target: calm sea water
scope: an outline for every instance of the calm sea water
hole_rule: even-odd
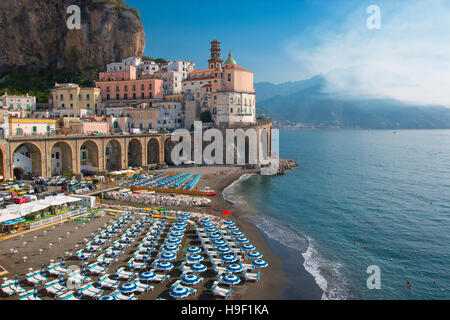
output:
[[[323,298],[338,299],[450,299],[450,131],[368,131],[346,130],[302,130],[298,131],[280,131],[280,152],[282,158],[294,158],[301,166],[281,177],[246,176],[226,190],[226,197],[235,202],[248,205],[249,219],[255,223],[271,238],[297,250],[305,259],[304,267],[314,276],[317,283],[325,292]],[[366,269],[372,265],[378,266],[381,271],[381,290],[369,290],[366,283],[369,276]],[[412,291],[407,287],[407,279],[412,284]]]

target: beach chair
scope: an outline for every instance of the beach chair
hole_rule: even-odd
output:
[[[153,292],[154,287],[150,285],[141,283],[139,280],[135,280],[134,282],[137,286],[138,287],[137,291],[141,293],[148,292],[146,291],[152,290]]]
[[[82,286],[79,290],[79,294],[87,296],[91,298],[98,298],[103,292],[103,290],[99,289],[94,287],[92,283],[88,283],[88,284]]]
[[[213,269],[215,272],[215,273],[220,275],[227,274],[228,272],[228,270],[226,268],[218,266],[219,265],[215,265],[214,264]]]
[[[154,272],[156,275],[156,277],[151,281],[156,282],[157,282],[161,283],[170,278],[170,275],[166,274],[163,274],[157,273],[155,269],[152,269],[151,272]]]
[[[26,291],[19,293],[19,300],[30,300],[32,301],[43,300],[37,296],[35,298],[34,294],[34,290],[28,290],[30,291]]]
[[[115,296],[118,300],[137,300],[137,298],[133,295],[135,294],[132,294],[129,296],[123,294],[119,291],[116,291],[111,294],[111,295]]]
[[[108,269],[109,268],[101,267],[99,266],[97,262],[90,264],[88,267],[89,272],[96,275],[102,275],[106,273]]]
[[[73,293],[73,291],[68,291],[62,294],[58,294],[57,297],[58,300],[81,300],[77,298],[76,298]]]
[[[29,283],[37,285],[41,283],[41,280],[35,278],[34,276],[34,272],[30,272],[26,274],[26,279]]]
[[[131,258],[128,262],[127,264],[129,268],[133,271],[134,269],[141,270],[147,266],[146,262],[137,262],[133,259],[135,258]]]
[[[180,271],[182,271],[184,273],[192,273],[194,272],[189,265],[186,265],[186,262],[182,262],[180,266]]]
[[[61,287],[58,282],[58,280],[54,280],[54,281],[49,282],[45,284],[44,283],[44,287],[47,292],[56,296],[57,294],[62,292]],[[55,286],[58,284],[60,286]],[[68,288],[63,288],[66,289]]]
[[[122,267],[117,270],[117,278],[120,279],[129,280],[137,275],[137,273],[125,271],[125,269],[126,268]]]
[[[102,255],[98,256],[96,260],[99,264],[104,265],[108,265],[114,263],[118,261],[118,259],[109,257],[108,256],[107,258],[105,254],[100,254]]]
[[[73,284],[83,284],[83,283],[91,281],[91,278],[82,275],[78,272],[74,272],[74,273],[69,274],[67,278],[67,282]]]
[[[215,296],[220,296],[225,298],[225,299],[229,297],[234,290],[232,288],[228,289],[220,287],[219,286],[219,281],[215,281],[210,289]]]
[[[40,274],[40,271],[36,271],[38,272],[34,272],[33,275],[34,279],[39,280],[37,281],[44,282],[48,280],[48,279]]]
[[[250,270],[250,271],[254,269],[254,268],[251,264],[247,264],[243,263],[241,264],[244,271],[246,271]]]
[[[1,286],[2,290],[5,294],[10,295],[8,296],[15,295],[17,291],[10,287],[11,284],[14,284],[14,281],[12,280],[8,280],[4,282],[3,282]]]
[[[58,264],[52,264],[47,267],[47,269],[50,275],[57,276],[58,276],[62,273],[63,274],[67,273],[69,271],[67,269],[63,268]]]
[[[220,265],[222,263],[222,259],[212,257],[211,255],[209,258],[209,261],[214,265]]]
[[[108,275],[104,275],[98,279],[100,281],[98,282],[101,287],[103,287],[111,289],[116,289],[120,285],[120,281],[110,279]]]
[[[246,281],[257,281],[259,280],[261,276],[261,272],[256,273],[252,273],[245,271],[243,273],[243,277],[244,277]]]

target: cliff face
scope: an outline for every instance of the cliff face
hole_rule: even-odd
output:
[[[30,69],[35,69],[48,67],[76,69],[82,67],[98,67],[122,58],[133,56],[142,56],[145,45],[145,35],[143,26],[136,10],[123,5],[117,5],[108,0],[0,0],[0,72],[12,67],[24,66]],[[66,22],[69,16],[66,12],[69,5],[78,5],[81,10],[81,30],[68,30]]]

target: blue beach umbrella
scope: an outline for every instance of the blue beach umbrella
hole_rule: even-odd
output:
[[[162,262],[158,262],[155,266],[156,269],[164,271],[168,271],[172,269],[174,267],[172,263],[165,261],[160,261]]]
[[[227,226],[231,226],[234,225],[234,222],[230,220],[226,220],[228,221],[223,222],[223,225]]]
[[[41,267],[40,275],[45,276],[46,274],[45,267],[43,264]]]
[[[191,270],[194,272],[201,273],[207,270],[207,267],[204,265],[200,263],[196,263],[198,264],[195,264],[191,266]]]
[[[147,271],[145,272],[144,272],[140,274],[139,275],[139,279],[143,281],[149,281],[153,280],[156,276],[157,275],[153,272]]]
[[[183,221],[179,221],[181,222],[177,222],[173,225],[175,226],[186,227],[187,223]]]
[[[191,214],[187,213],[182,213],[181,216],[183,218],[187,218],[191,217]]]
[[[206,228],[205,231],[207,233],[217,233],[218,231],[218,229],[213,227],[214,228]]]
[[[236,227],[238,226],[232,225],[225,228],[229,231],[236,231],[240,228]]]
[[[183,284],[189,285],[193,285],[198,284],[201,280],[201,279],[198,275],[188,274],[183,274],[180,279]]]
[[[242,250],[249,251],[255,250],[255,246],[252,245],[247,243],[248,244],[243,244],[241,247]]]
[[[167,261],[171,261],[176,259],[176,255],[174,253],[170,252],[166,252],[162,254],[161,253],[160,260]]]
[[[208,237],[212,240],[218,240],[222,238],[223,237],[219,234],[216,233],[212,234]]]
[[[34,298],[37,298],[38,296],[38,292],[36,284],[35,284],[33,288],[33,294]]]
[[[15,278],[15,279],[14,283],[15,287],[19,287],[19,283],[18,276],[16,273]]]
[[[231,235],[236,238],[243,237],[244,235],[244,233],[237,231],[235,233],[234,231]]]
[[[246,257],[252,259],[260,259],[263,255],[259,252],[256,251],[252,251],[248,253]]]
[[[239,264],[231,264],[226,267],[227,270],[233,273],[237,273],[242,272],[243,269],[241,265]]]
[[[226,246],[227,244],[227,242],[223,240],[214,240],[213,243],[214,246],[218,246],[218,247],[222,246]]]
[[[83,262],[82,264],[82,268],[81,273],[82,275],[86,275],[87,273],[86,267],[86,263]]]
[[[204,258],[202,255],[196,254],[192,254],[194,255],[190,255],[187,257],[187,261],[192,262],[199,262],[205,259]]]
[[[163,246],[163,250],[171,252],[175,252],[179,250],[179,247],[177,245],[169,244]]]
[[[207,218],[204,218],[200,220],[201,225],[202,224],[206,224],[211,222],[211,220]]]
[[[176,237],[169,237],[166,241],[167,243],[172,244],[179,244],[181,241],[181,239]]]
[[[204,226],[202,227],[207,228],[212,228],[216,226],[212,223],[207,223],[202,225]]]
[[[181,217],[177,219],[179,222],[185,222],[189,219],[185,217]]]
[[[231,249],[229,247],[223,246],[222,247],[218,247],[216,251],[217,251],[218,254],[226,254],[231,252]]]
[[[222,277],[221,282],[225,284],[232,285],[236,285],[240,283],[241,281],[239,277],[235,275],[230,274]]]
[[[117,300],[117,298],[115,296],[111,295],[106,295],[108,296],[104,296],[100,298],[98,299],[100,300]]]
[[[185,235],[181,232],[177,231],[173,231],[169,233],[169,236],[174,237],[178,237],[180,238],[184,236]]]
[[[257,260],[252,261],[252,266],[256,268],[263,268],[268,266],[268,263],[264,260],[259,259]]]
[[[241,244],[248,243],[249,241],[248,239],[244,237],[239,237],[241,238],[236,238],[236,242],[241,243]]]
[[[222,257],[222,261],[225,263],[233,263],[237,261],[237,257],[236,256],[227,254],[228,255],[223,255]]]
[[[185,228],[180,226],[174,226],[172,227],[173,231],[177,231],[184,232],[185,230]]]
[[[137,289],[137,285],[133,282],[129,282],[124,284],[119,287],[119,291],[126,294],[132,293],[136,291]]]
[[[186,288],[182,286],[175,286],[177,287],[172,287],[169,294],[170,294],[170,296],[176,299],[180,299],[184,298],[188,296],[190,292],[189,289]]]
[[[196,254],[201,252],[201,248],[197,247],[190,247],[185,251],[189,254]]]

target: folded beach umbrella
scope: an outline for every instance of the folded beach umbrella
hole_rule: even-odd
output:
[[[16,273],[15,278],[14,285],[15,287],[19,287],[19,283],[18,276]]]
[[[252,245],[247,243],[245,245],[244,243],[241,247],[242,250],[248,251],[252,251],[256,249],[255,246]]]
[[[226,246],[227,244],[227,242],[223,240],[214,240],[213,243],[214,246],[218,246],[218,247],[222,246]]]
[[[189,295],[190,292],[189,289],[182,286],[174,286],[176,287],[172,287],[169,294],[170,294],[170,296],[176,299],[180,299],[185,298]]]
[[[143,281],[149,281],[153,280],[156,276],[157,275],[153,272],[147,271],[145,272],[144,272],[140,274],[139,275],[139,279]]]
[[[119,291],[125,294],[129,294],[134,292],[138,289],[137,285],[133,282],[129,282],[124,284],[119,287]]]
[[[252,261],[252,266],[255,268],[263,268],[268,266],[268,263],[264,260],[259,259],[257,260]]]
[[[241,238],[236,238],[236,242],[241,243],[241,244],[248,243],[249,241],[248,239],[244,237],[239,237]]]
[[[168,271],[172,269],[174,267],[172,263],[166,261],[162,261],[157,263],[156,263],[155,267],[157,270]]]
[[[62,257],[61,265],[64,269],[66,267],[66,263],[64,257]]]
[[[205,259],[204,258],[202,255],[196,254],[194,254],[192,255],[187,256],[187,261],[192,262],[199,262]]]
[[[222,256],[222,261],[225,263],[233,263],[237,261],[237,257],[233,255],[227,254]]]
[[[38,292],[36,284],[35,284],[33,288],[33,294],[34,298],[37,298],[38,296]]]
[[[240,283],[241,281],[239,277],[235,275],[231,274],[230,274],[222,277],[221,282],[228,285],[236,285]]]
[[[256,251],[252,251],[248,253],[246,257],[252,259],[260,259],[263,255],[259,252]]]
[[[197,284],[201,281],[201,277],[197,276],[199,275],[187,274],[182,274],[181,278],[180,279],[183,284],[189,285],[193,285]]]
[[[115,296],[111,295],[106,295],[108,296],[103,296],[98,299],[99,300],[117,300],[117,298]]]
[[[205,265],[198,263],[196,264],[195,264],[191,266],[191,270],[194,272],[200,273],[203,272],[207,270],[207,267]]]
[[[227,270],[233,273],[237,273],[242,272],[243,268],[242,269],[242,265],[238,264],[231,264],[226,267]]]
[[[197,247],[190,247],[185,251],[189,254],[196,254],[201,252],[201,248]]]
[[[218,247],[216,251],[217,251],[218,254],[226,254],[231,252],[231,249],[229,247],[223,246],[222,247]]]
[[[171,261],[176,259],[176,255],[174,253],[170,252],[163,252],[165,253],[161,254],[159,259],[165,261]]]
[[[60,273],[59,276],[59,283],[60,285],[64,285],[64,283],[65,281],[62,273]]]

